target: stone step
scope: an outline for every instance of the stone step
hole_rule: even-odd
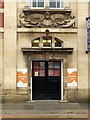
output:
[[[29,102],[24,103],[20,103],[14,104],[16,103],[5,103],[3,104],[3,108],[8,109],[6,108],[14,109],[12,108],[17,109],[28,109],[26,110],[33,109],[88,109],[88,104],[84,104],[74,103],[61,103],[57,101],[56,102],[54,101],[47,101],[49,102],[45,101],[41,102],[43,101],[39,102],[41,101],[34,101],[36,102],[31,102],[27,103]]]
[[[88,108],[88,105],[84,105],[77,103],[60,103],[60,101],[36,101],[32,103],[33,102],[31,102],[25,105],[27,106],[24,107],[29,108],[29,104],[31,106],[32,105],[34,109],[70,109],[74,108],[75,109],[79,109]]]

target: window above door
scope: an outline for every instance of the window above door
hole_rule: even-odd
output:
[[[32,47],[63,47],[63,42],[59,39],[55,37],[47,36],[42,36],[44,37],[40,37],[33,39],[35,40],[30,41],[32,42],[31,45],[32,43]]]

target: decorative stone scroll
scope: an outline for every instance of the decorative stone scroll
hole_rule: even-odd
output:
[[[38,28],[36,27],[41,28],[50,28],[48,27],[55,28],[75,28],[75,17],[70,10],[61,10],[63,11],[59,10],[48,9],[38,10],[40,11],[36,10],[31,10],[30,8],[26,9],[24,7],[23,12],[24,13],[20,14],[19,18],[18,27],[22,27],[33,28]]]

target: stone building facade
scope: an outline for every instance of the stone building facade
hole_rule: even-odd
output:
[[[16,1],[12,2],[12,0],[4,0],[4,6],[0,8],[0,12],[4,12],[4,19],[1,21],[4,21],[4,25],[1,25],[0,30],[0,47],[1,51],[0,56],[2,60],[2,68],[0,73],[2,77],[1,81],[2,83],[2,97],[3,101],[16,101],[49,100],[56,100],[72,102],[87,102],[88,98],[88,54],[86,53],[87,43],[87,25],[86,18],[88,15],[88,1],[87,0],[83,2],[75,0],[74,1],[70,0],[56,2],[56,0],[53,2],[46,0],[40,3],[39,0],[36,2],[32,0],[31,4],[28,0]]]

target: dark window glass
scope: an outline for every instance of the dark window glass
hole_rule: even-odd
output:
[[[57,0],[57,8],[60,8],[60,0]]]
[[[36,7],[36,0],[33,0],[32,6],[35,7]]]
[[[44,7],[44,0],[38,0],[38,7]]]
[[[50,0],[50,7],[55,8],[56,8],[56,0]]]
[[[32,4],[31,2],[32,6],[33,7],[44,7],[44,0],[32,0]]]
[[[63,0],[49,0],[49,4],[51,8],[63,8],[64,7],[64,3]]]
[[[62,47],[62,41],[61,41],[57,38],[55,38],[55,47]]]

